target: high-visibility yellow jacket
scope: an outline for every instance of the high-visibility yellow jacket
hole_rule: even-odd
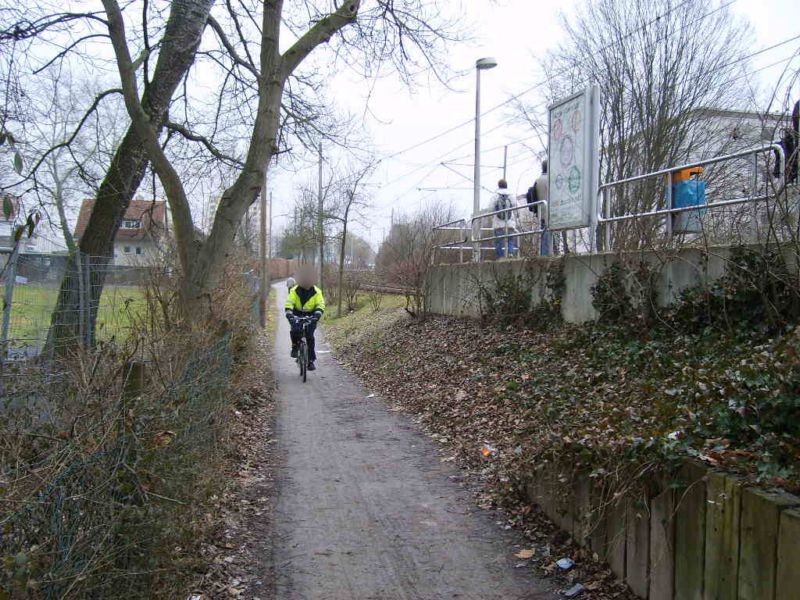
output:
[[[290,289],[285,304],[285,308],[288,312],[290,310],[296,315],[307,315],[316,312],[323,313],[326,307],[324,297],[320,288],[313,286],[309,289],[296,285]]]

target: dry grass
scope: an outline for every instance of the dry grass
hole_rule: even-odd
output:
[[[143,294],[149,310],[133,323],[130,337],[123,345],[102,345],[54,365],[21,367],[16,377],[7,379],[6,402],[0,413],[0,597],[15,598],[144,598],[180,596],[204,566],[199,549],[204,536],[214,525],[212,498],[223,488],[221,473],[235,398],[231,385],[252,337],[251,312],[252,294],[233,268],[213,300],[215,322],[186,329],[177,317],[171,280],[152,281]]]

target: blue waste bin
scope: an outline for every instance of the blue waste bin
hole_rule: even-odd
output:
[[[706,182],[693,178],[673,183],[672,188],[672,207],[677,208],[683,208],[706,205]],[[702,218],[705,213],[705,209],[699,209],[673,214],[673,233],[699,233],[702,229]]]

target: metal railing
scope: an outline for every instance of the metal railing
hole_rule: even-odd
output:
[[[780,173],[782,173],[785,160],[783,148],[780,144],[774,142],[769,145],[701,160],[603,184],[598,188],[597,201],[597,217],[598,227],[602,232],[604,250],[610,250],[610,235],[608,224],[632,220],[656,217],[666,217],[666,230],[668,241],[673,236],[671,216],[692,211],[705,211],[711,209],[767,200],[775,197],[766,190],[764,194],[758,195],[758,156],[763,153],[776,153]],[[746,158],[753,156],[753,169],[750,194],[747,196],[692,206],[678,207],[673,206],[672,192],[674,174],[680,171]],[[662,177],[666,177],[665,194],[666,208],[660,208],[644,211],[611,216],[612,207],[607,193],[615,188],[629,184]]]
[[[466,218],[456,220],[433,227],[433,231],[457,231],[461,233],[464,238],[449,243],[441,244],[435,246],[432,255],[432,260],[435,264],[437,256],[437,251],[444,249],[451,250],[459,250],[459,262],[463,262],[463,254],[464,250],[472,250],[472,246],[466,246],[470,236],[470,232],[468,228]],[[460,228],[455,226],[460,224]]]
[[[436,261],[436,252],[440,250],[457,250],[459,254],[459,262],[464,262],[464,251],[471,251],[473,255],[473,260],[479,263],[482,259],[484,250],[497,250],[496,246],[484,246],[484,242],[495,242],[499,240],[505,240],[504,256],[509,256],[518,252],[518,248],[512,249],[513,239],[547,233],[547,229],[541,227],[542,215],[547,215],[547,201],[538,201],[533,203],[510,207],[501,210],[482,213],[471,217],[468,222],[465,218],[456,220],[434,227],[433,231],[457,231],[461,233],[460,239],[454,241],[436,245],[434,249],[433,260]],[[502,234],[496,234],[496,228],[480,226],[480,221],[500,214],[528,210],[534,206],[539,207],[538,228],[527,230],[519,230],[510,227],[507,219]],[[490,231],[492,235],[484,236],[479,232]],[[478,232],[478,238],[474,237],[473,232]]]
[[[596,196],[593,211],[597,216],[597,233],[603,233],[600,250],[610,250],[611,235],[610,228],[612,223],[652,218],[666,218],[665,227],[668,241],[672,239],[673,233],[672,217],[681,213],[696,212],[769,200],[776,197],[776,190],[771,190],[765,185],[764,193],[759,193],[760,155],[767,154],[766,164],[769,168],[769,158],[774,152],[777,163],[776,172],[784,174],[785,158],[783,146],[776,141],[768,145],[687,163],[632,177],[606,183],[599,186]],[[752,157],[752,174],[749,195],[696,205],[679,207],[673,206],[673,178],[677,172],[689,169],[749,158]],[[511,255],[511,239],[551,233],[545,226],[523,231],[512,230],[507,224],[503,233],[498,235],[493,227],[475,227],[481,219],[490,218],[498,214],[529,209],[533,205],[540,205],[539,224],[549,222],[549,208],[546,200],[538,202],[475,215],[468,219],[461,219],[433,227],[434,231],[457,231],[462,233],[458,240],[436,245],[433,257],[435,262],[438,250],[459,250],[459,262],[464,262],[464,251],[471,250],[475,262],[483,261],[483,251],[493,249],[482,245],[486,242],[494,242],[506,239],[505,256]],[[665,178],[665,192],[664,196],[666,207],[617,215],[612,214],[611,191],[623,186],[654,179]],[[491,231],[493,235],[483,236],[480,231]],[[589,238],[594,241],[595,235],[590,232]],[[764,183],[770,180],[766,177]]]

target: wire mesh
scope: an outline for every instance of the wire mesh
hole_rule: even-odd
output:
[[[84,346],[97,340],[104,341],[125,339],[128,334],[133,320],[144,310],[145,301],[139,284],[146,275],[148,268],[116,266],[101,258],[79,255],[71,260],[65,255],[31,255],[8,253],[0,255],[0,264],[5,265],[3,279],[0,283],[4,294],[2,344],[2,359],[6,361],[22,360],[39,356],[49,344],[51,349],[60,344],[79,342]],[[60,332],[58,337],[52,335],[52,325],[56,322],[67,325]]]
[[[33,488],[18,510],[0,516],[0,547],[3,555],[19,562],[17,571],[0,569],[0,589],[25,589],[35,579],[35,597],[53,599],[68,596],[99,598],[148,598],[169,576],[158,559],[164,545],[180,544],[180,530],[172,511],[191,504],[194,483],[203,475],[200,468],[216,450],[234,364],[229,333],[204,347],[193,349],[173,376],[149,387],[143,395],[126,394],[126,376],[104,381],[108,407],[101,420],[85,424],[84,439],[65,439],[47,451],[27,457],[2,455],[0,479]],[[60,400],[52,419],[51,428],[55,432],[69,426],[63,406],[75,401],[75,388],[50,386],[47,393]],[[90,438],[99,441],[91,450],[84,447]],[[150,475],[158,473],[159,482],[147,480]],[[36,472],[35,482],[25,483]]]

